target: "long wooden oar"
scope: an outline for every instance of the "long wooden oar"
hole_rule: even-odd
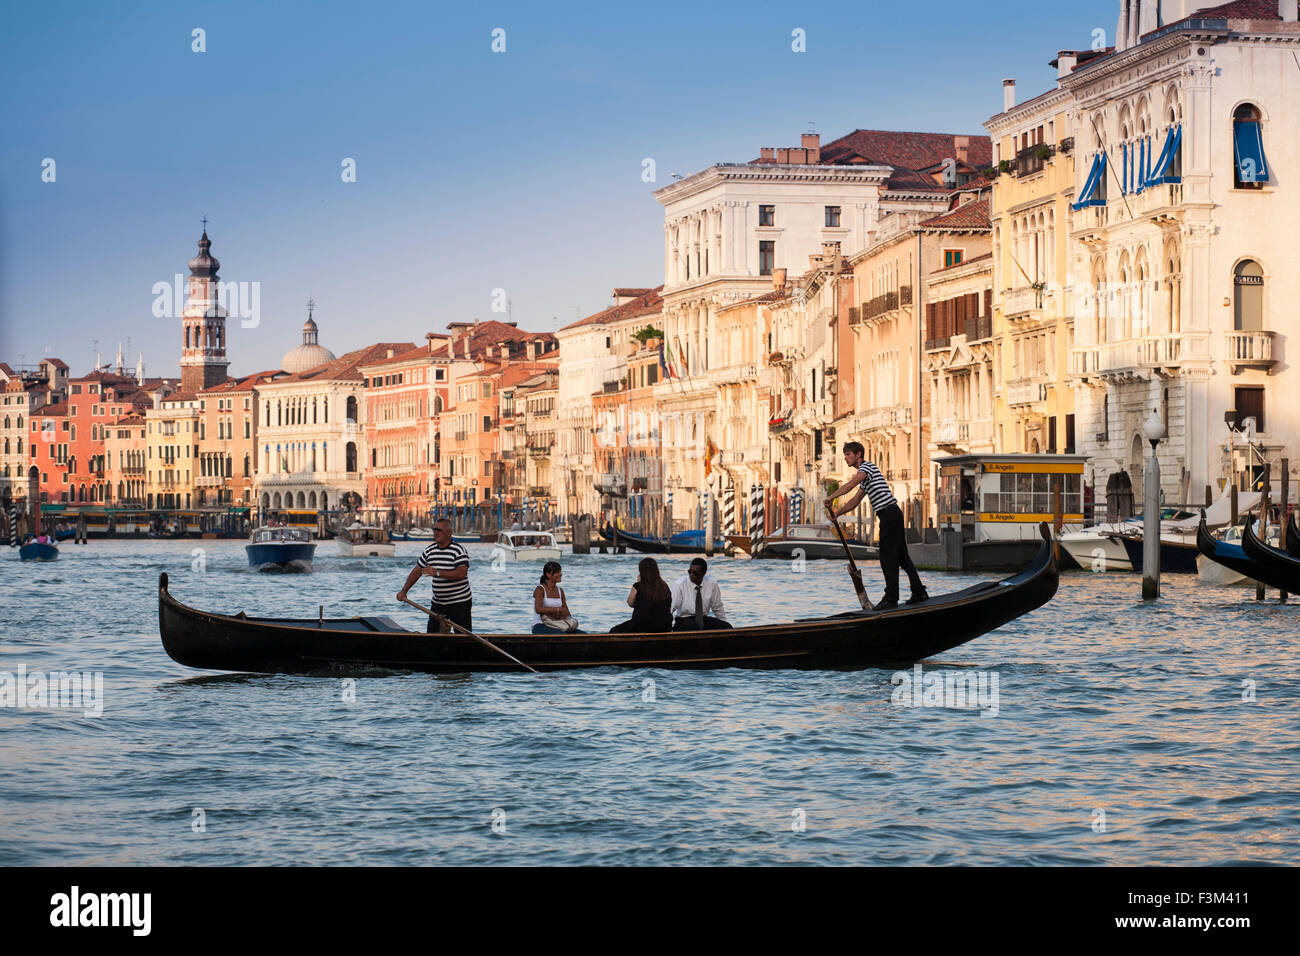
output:
[[[834,510],[833,505],[827,500],[825,506],[833,526],[844,548],[849,567],[849,573],[854,585],[860,605],[864,611],[873,610],[873,606],[866,592],[863,582],[861,572],[856,565],[849,546]]]
[[[403,602],[426,613],[430,616],[446,622],[457,631],[474,639],[492,650],[531,672],[540,673],[535,669],[519,660],[504,650],[482,637],[465,628],[449,618],[419,604],[407,598],[400,598]]]

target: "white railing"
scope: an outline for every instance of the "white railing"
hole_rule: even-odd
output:
[[[1042,310],[1045,292],[1027,285],[1022,287],[1005,290],[1002,297],[1003,314],[1009,317],[1026,314]]]
[[[1006,400],[1009,405],[1023,405],[1045,400],[1046,379],[1040,376],[1036,378],[1016,380],[1007,383]]]
[[[753,364],[739,364],[728,366],[711,371],[709,377],[711,383],[715,385],[732,384],[753,381],[758,378],[758,367]]]
[[[1231,331],[1226,334],[1226,358],[1229,363],[1240,365],[1256,365],[1262,367],[1269,367],[1276,363],[1273,350],[1274,333],[1270,331]]]
[[[859,417],[860,429],[865,430],[894,427],[910,424],[913,418],[911,405],[899,405],[871,409]]]

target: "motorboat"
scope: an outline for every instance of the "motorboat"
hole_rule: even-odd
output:
[[[759,541],[751,552],[755,558],[803,559],[845,559],[845,549],[834,529],[829,523],[821,524],[793,524],[786,528],[779,529]],[[849,550],[856,561],[875,560],[879,557],[878,549],[857,539],[846,538]]]
[[[506,560],[559,560],[562,554],[561,549],[554,533],[549,531],[532,531],[516,530],[500,532],[494,545],[493,556],[501,555]]]
[[[317,546],[308,530],[285,525],[257,527],[252,532],[246,550],[250,567],[260,570],[310,571]]]
[[[335,539],[340,553],[348,557],[394,557],[396,549],[384,527],[364,526],[357,522],[349,526],[343,528]]]

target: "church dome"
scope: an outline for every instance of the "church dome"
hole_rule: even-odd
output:
[[[318,327],[311,314],[311,305],[309,302],[309,316],[302,328],[302,344],[288,351],[282,360],[281,367],[284,371],[293,374],[303,372],[335,360],[336,356],[326,348],[318,344]]]

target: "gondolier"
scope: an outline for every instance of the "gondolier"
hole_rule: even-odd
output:
[[[858,489],[848,503],[833,513],[838,517],[855,509],[865,493],[879,522],[879,558],[885,582],[884,599],[875,606],[879,609],[897,608],[899,592],[899,567],[907,573],[912,594],[907,604],[918,604],[928,600],[929,596],[909,556],[904,533],[902,512],[880,470],[874,463],[865,461],[865,448],[860,442],[850,442],[844,445],[844,460],[856,470],[852,478],[827,497],[828,505],[834,499]]]
[[[434,541],[420,556],[397,595],[397,601],[404,601],[410,588],[424,575],[432,578],[432,610],[468,630],[472,632],[472,594],[468,580],[469,556],[464,547],[453,540],[450,522],[446,519],[439,519],[434,526]],[[427,632],[434,633],[439,632],[439,621],[431,616],[428,621]]]

